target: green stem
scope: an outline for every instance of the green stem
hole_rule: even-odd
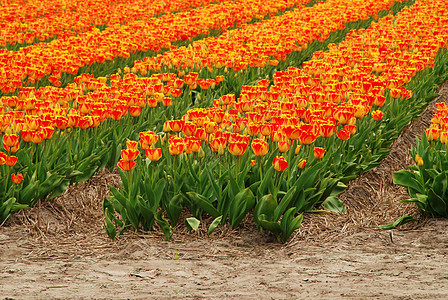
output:
[[[257,157],[259,158],[259,167],[260,177],[260,181],[264,180],[263,179],[262,170],[262,156]]]

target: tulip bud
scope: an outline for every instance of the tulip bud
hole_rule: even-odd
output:
[[[201,147],[198,152],[198,158],[201,159],[205,157],[205,153],[203,149],[201,148],[203,147]]]

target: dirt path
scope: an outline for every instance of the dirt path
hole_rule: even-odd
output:
[[[96,298],[105,299],[141,299],[145,298],[162,299],[176,298],[181,299],[361,299],[369,298],[382,299],[448,299],[448,220],[431,220],[418,230],[388,232],[376,230],[366,230],[331,244],[319,245],[305,242],[287,248],[274,243],[254,243],[248,232],[239,237],[231,237],[213,241],[203,240],[184,242],[163,242],[154,238],[144,239],[135,239],[117,252],[113,249],[88,257],[71,256],[51,258],[46,256],[27,258],[32,255],[26,241],[13,240],[18,233],[5,230],[0,234],[0,294],[2,298],[29,299],[71,298],[76,299]]]
[[[117,185],[117,175],[108,173],[96,174],[90,181],[68,189],[65,194],[51,202],[18,214],[0,229],[0,299],[258,299],[448,299],[448,219],[419,219],[418,223],[408,226],[404,230],[382,231],[376,226],[391,222],[406,214],[417,214],[415,206],[398,203],[407,196],[404,190],[392,184],[392,173],[412,163],[407,151],[415,139],[429,123],[434,107],[434,103],[403,132],[382,165],[353,181],[341,197],[347,205],[347,214],[343,216],[331,215],[307,215],[300,229],[287,245],[281,245],[275,242],[270,235],[258,232],[252,222],[246,222],[236,231],[229,228],[218,228],[210,238],[205,237],[206,227],[191,236],[179,229],[175,231],[172,242],[165,242],[160,232],[156,231],[145,235],[126,234],[110,242],[102,228],[103,220],[101,201],[107,193],[109,185]],[[438,90],[443,95],[434,102],[448,101],[448,82]]]

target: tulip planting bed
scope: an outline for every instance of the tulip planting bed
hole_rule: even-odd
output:
[[[144,1],[121,2],[68,1],[48,9],[45,2],[33,3],[20,11],[20,3],[12,0],[0,9],[0,130],[3,144],[0,153],[0,224],[6,223],[13,213],[56,199],[71,185],[84,182],[105,168],[120,175],[120,184],[112,186],[102,202],[105,234],[114,239],[129,230],[146,232],[158,228],[168,241],[182,222],[189,233],[205,227],[208,236],[222,226],[238,227],[252,219],[259,231],[271,232],[278,241],[286,242],[301,225],[305,215],[328,213],[343,214],[347,209],[339,197],[353,179],[380,165],[401,132],[436,97],[435,88],[448,78],[448,3],[444,1],[357,0],[297,1],[175,1],[165,6]],[[408,188],[410,198],[425,215],[448,216],[446,146],[448,138],[448,107],[441,102],[430,125],[411,151],[417,165],[395,173],[394,183]],[[393,228],[413,219],[409,216],[403,216],[383,229]],[[122,12],[126,6],[132,7],[128,14]]]

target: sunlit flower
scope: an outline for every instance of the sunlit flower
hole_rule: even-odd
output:
[[[314,157],[317,159],[322,159],[325,154],[326,151],[323,148],[319,147],[314,147],[313,152]]]
[[[16,184],[20,184],[23,180],[24,178],[22,174],[15,175],[14,172],[11,176],[11,180]]]
[[[269,145],[266,141],[259,139],[254,139],[251,144],[251,147],[253,151],[256,156],[262,156],[266,155],[269,149]]]
[[[282,156],[277,156],[273,159],[273,163],[274,169],[280,172],[280,171],[284,171],[288,166],[289,165],[285,158]]]
[[[162,153],[161,148],[148,148],[145,150],[145,154],[148,159],[152,161],[157,161],[162,157]]]

